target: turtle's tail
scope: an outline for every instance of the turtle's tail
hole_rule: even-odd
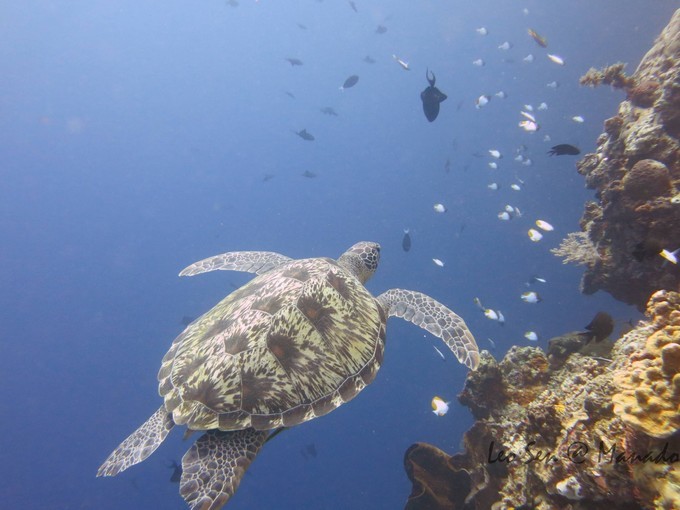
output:
[[[215,430],[209,431],[199,438],[183,457],[182,462],[183,471],[180,483],[180,493],[192,510],[197,509],[219,510],[227,502],[236,491],[245,472],[266,440],[270,432],[249,428],[244,430],[225,432]]]

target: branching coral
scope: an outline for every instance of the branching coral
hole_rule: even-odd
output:
[[[601,259],[595,246],[592,242],[587,232],[574,232],[569,234],[562,241],[559,247],[550,250],[556,256],[563,258],[563,264],[574,263],[580,265],[593,266]]]
[[[634,86],[636,80],[624,74],[625,63],[619,62],[601,69],[590,68],[579,80],[580,85],[595,87],[602,84],[609,85],[615,88],[626,89]]]

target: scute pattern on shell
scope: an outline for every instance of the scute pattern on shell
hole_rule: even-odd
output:
[[[257,277],[224,299],[192,324],[176,338],[163,360],[159,373],[159,391],[175,422],[199,430],[236,430],[245,428],[268,429],[283,425],[291,426],[327,413],[352,398],[373,380],[382,361],[385,338],[385,316],[376,301],[360,282],[330,259],[317,258],[292,261]]]

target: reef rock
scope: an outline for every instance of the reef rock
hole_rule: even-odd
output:
[[[443,509],[487,510],[522,509],[550,510],[680,509],[680,319],[680,293],[659,291],[650,298],[647,314],[650,320],[642,323],[614,343],[610,358],[586,356],[583,351],[568,353],[559,365],[552,364],[539,348],[513,347],[500,363],[484,350],[478,371],[469,373],[459,401],[471,408],[476,421],[463,438],[464,451],[451,456],[429,445],[418,443],[407,450],[405,464],[414,487],[406,510]]]
[[[601,71],[591,69],[581,80],[581,84],[592,85],[606,83],[625,90],[628,98],[620,104],[617,115],[604,122],[604,132],[599,138],[596,152],[585,156],[577,165],[578,172],[585,176],[587,187],[597,190],[598,201],[587,204],[581,222],[582,232],[570,234],[554,252],[568,262],[584,265],[585,269],[580,288],[587,295],[603,289],[621,301],[635,305],[642,310],[652,292],[662,289],[676,290],[680,285],[680,266],[665,261],[658,254],[663,248],[672,251],[680,247],[680,212],[680,10],[678,10],[631,77],[624,76],[622,64],[616,64]]]

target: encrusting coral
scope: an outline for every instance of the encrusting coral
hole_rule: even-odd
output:
[[[649,321],[641,323],[614,344],[610,359],[573,352],[558,364],[552,364],[540,349],[532,347],[513,347],[499,363],[485,350],[477,371],[469,373],[459,401],[470,408],[476,421],[463,437],[464,452],[450,456],[431,445],[417,443],[408,449],[405,461],[414,489],[406,506],[407,510],[441,509],[492,510],[527,508],[540,510],[680,509],[680,433],[675,432],[679,427],[678,389],[680,354],[680,294],[661,290],[651,297],[648,309]],[[632,379],[638,370],[647,370],[656,369],[655,375],[642,375],[649,383],[641,386],[646,396],[639,402]],[[619,411],[621,395],[628,411]],[[636,402],[644,412],[633,411]],[[665,401],[650,405],[658,398]]]
[[[652,327],[656,324],[656,320],[664,321],[664,326],[651,334],[646,341],[644,347],[632,354],[626,361],[625,370],[619,370],[614,377],[614,383],[619,390],[613,397],[614,411],[627,424],[651,437],[663,439],[675,434],[680,428],[680,298],[679,294],[660,291],[652,296],[649,306],[651,312],[654,316]],[[673,310],[670,314],[663,314],[669,307]]]

